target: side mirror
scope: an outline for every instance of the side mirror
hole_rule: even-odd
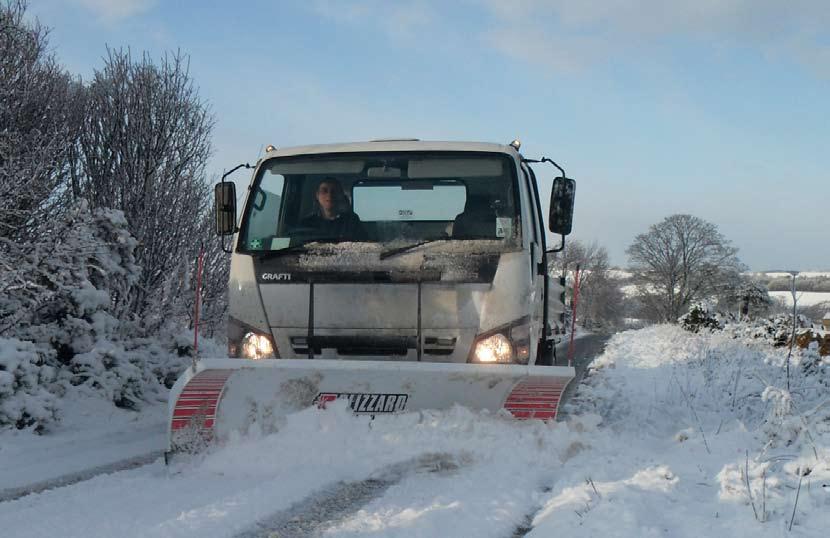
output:
[[[232,182],[227,182],[223,181],[215,186],[216,233],[221,236],[230,235],[236,233],[236,203],[235,184]]]
[[[565,236],[571,233],[572,229],[573,216],[575,193],[575,180],[563,177],[557,177],[554,181],[551,194],[549,218],[549,229],[551,232]]]

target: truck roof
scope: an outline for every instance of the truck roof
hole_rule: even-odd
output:
[[[263,158],[281,157],[311,154],[344,153],[386,151],[392,152],[405,151],[458,151],[491,152],[517,154],[516,150],[511,145],[479,142],[441,141],[423,141],[415,139],[384,139],[369,141],[300,146],[274,149],[267,153]]]

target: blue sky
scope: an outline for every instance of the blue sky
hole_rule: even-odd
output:
[[[177,48],[190,56],[192,75],[215,114],[214,155],[208,170],[216,175],[242,161],[254,162],[266,144],[284,146],[402,136],[435,139],[507,142],[519,136],[526,157],[550,156],[578,181],[574,237],[606,245],[615,264],[626,264],[625,249],[636,235],[672,213],[690,213],[712,222],[739,247],[742,260],[755,270],[782,268],[830,270],[830,127],[830,2],[819,0],[699,0],[691,2],[652,0],[606,1],[479,0],[388,2],[377,0],[226,3],[140,0],[31,0],[30,13],[52,29],[51,45],[64,66],[87,79],[102,65],[107,46],[148,52],[155,57]],[[550,179],[552,171],[536,169]]]

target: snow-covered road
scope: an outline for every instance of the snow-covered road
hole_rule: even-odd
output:
[[[290,416],[278,434],[236,439],[212,452],[165,467],[160,461],[138,469],[100,476],[81,483],[0,504],[0,526],[9,536],[173,536],[477,536],[492,537],[569,535],[578,536],[781,536],[795,511],[792,536],[820,536],[830,524],[830,445],[820,402],[826,401],[826,390],[815,373],[802,377],[794,368],[792,405],[815,409],[793,422],[778,408],[767,384],[782,371],[775,350],[756,349],[726,337],[690,335],[674,327],[658,327],[616,335],[570,404],[567,420],[561,423],[518,422],[462,409],[379,417],[374,420],[352,415],[341,402],[325,410],[309,409]],[[797,474],[808,468],[796,506]]]
[[[229,536],[251,532],[258,522],[267,521],[308,497],[336,487],[341,482],[353,482],[375,478],[381,481],[392,465],[420,461],[385,490],[379,490],[383,513],[406,498],[405,508],[390,514],[381,528],[373,520],[375,510],[343,520],[333,532],[347,535],[361,529],[377,532],[434,535],[448,529],[477,529],[480,536],[506,536],[520,523],[527,510],[540,502],[540,491],[554,479],[551,470],[558,468],[571,440],[579,435],[562,424],[514,423],[504,418],[475,415],[466,410],[370,419],[352,416],[343,406],[325,411],[310,409],[292,416],[279,434],[256,439],[238,440],[206,456],[166,468],[160,463],[142,468],[98,477],[82,483],[0,504],[0,521],[17,536]]]

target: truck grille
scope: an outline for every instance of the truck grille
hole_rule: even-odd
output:
[[[311,344],[313,355],[321,355],[323,349],[333,349],[340,356],[406,356],[410,350],[415,350],[417,345],[417,338],[413,336],[334,336],[314,335]],[[453,354],[456,342],[456,337],[447,338],[427,337],[424,340],[423,354],[447,356]],[[290,337],[293,352],[298,355],[308,355],[309,351],[308,337]]]

